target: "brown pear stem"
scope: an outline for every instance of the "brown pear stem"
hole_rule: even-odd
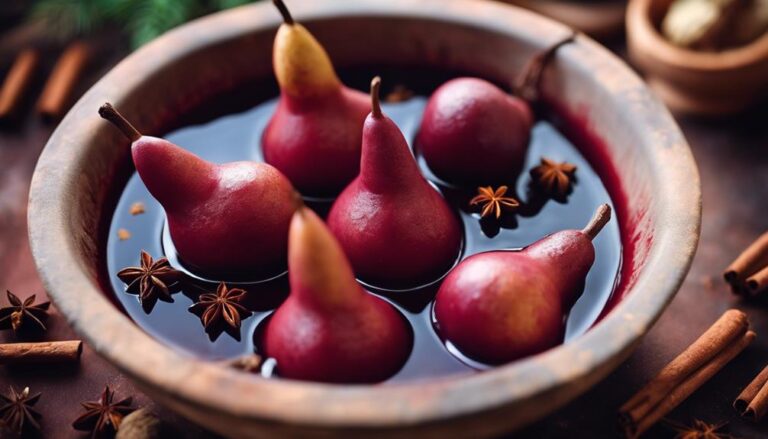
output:
[[[302,214],[305,206],[305,204],[301,194],[297,191],[293,190],[293,198],[294,210],[298,213]]]
[[[273,3],[276,7],[282,16],[285,24],[292,25],[295,23],[289,10],[283,1],[284,0],[273,0]]]
[[[594,215],[590,221],[582,231],[591,240],[595,238],[611,218],[611,207],[607,204],[602,204],[597,209]]]
[[[106,103],[99,108],[99,115],[113,124],[130,140],[134,142],[142,136],[140,132],[121,114],[109,103]]]
[[[555,56],[558,49],[567,44],[574,42],[578,34],[577,31],[569,30],[569,33],[564,37],[534,56],[526,65],[519,76],[514,80],[512,88],[514,93],[530,103],[535,103],[540,100],[541,84],[544,72],[547,66]]]
[[[382,117],[382,112],[380,104],[380,99],[379,92],[381,83],[381,79],[378,75],[372,79],[371,84],[371,92],[370,90],[372,105],[372,113],[373,117]]]

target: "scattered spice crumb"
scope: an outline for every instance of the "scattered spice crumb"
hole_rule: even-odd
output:
[[[131,238],[131,233],[127,230],[122,228],[117,231],[117,233],[119,240],[123,241],[127,240]]]
[[[388,103],[396,103],[405,101],[410,99],[414,96],[414,92],[412,90],[401,84],[397,84],[390,93],[387,94],[384,100]]]
[[[711,290],[715,289],[715,280],[713,276],[709,275],[702,277],[702,284],[706,289]]]
[[[260,355],[255,354],[250,355],[238,358],[229,362],[229,366],[238,370],[246,372],[253,373],[260,371],[262,364],[262,359]]]
[[[144,203],[140,202],[134,202],[130,207],[129,211],[131,215],[139,215],[145,213],[145,207]]]

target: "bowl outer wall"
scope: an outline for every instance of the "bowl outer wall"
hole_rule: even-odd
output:
[[[329,434],[388,436],[403,434],[485,436],[520,427],[565,404],[597,382],[623,361],[670,301],[687,273],[698,241],[701,212],[699,176],[689,147],[668,112],[623,62],[586,37],[580,36],[576,44],[564,47],[545,77],[545,95],[557,94],[570,114],[583,114],[591,130],[607,143],[609,160],[622,171],[621,190],[630,199],[621,224],[633,224],[637,252],[626,296],[596,327],[571,342],[531,358],[485,372],[404,384],[377,386],[344,386],[261,379],[187,357],[149,337],[107,299],[98,284],[100,245],[94,234],[118,162],[129,160],[125,142],[99,118],[95,109],[109,99],[141,128],[152,127],[153,134],[169,124],[174,115],[169,108],[184,110],[200,103],[214,87],[234,86],[245,80],[237,75],[269,75],[272,67],[242,56],[243,50],[270,53],[271,37],[280,20],[270,4],[261,3],[209,16],[176,29],[127,57],[83,96],[52,135],[38,163],[30,190],[29,221],[31,246],[40,274],[54,302],[71,324],[102,355],[130,377],[153,398],[205,426],[231,437],[252,437],[276,434],[323,436]],[[568,33],[564,26],[521,9],[483,1],[457,0],[358,0],[354,2],[295,0],[290,3],[295,16],[319,36],[340,66],[355,60],[354,42],[345,45],[348,29],[373,32],[397,25],[400,37],[387,40],[388,50],[370,54],[370,60],[386,63],[398,61],[394,54],[423,49],[424,62],[472,71],[499,80],[520,69],[525,58]],[[462,45],[479,48],[485,57],[466,62],[476,54],[447,50]],[[230,55],[231,65],[217,74],[212,57]],[[333,29],[334,20],[350,22],[343,33]],[[187,69],[191,62],[201,67],[192,77]],[[503,47],[513,56],[501,57],[495,52]],[[452,30],[435,34],[436,27]],[[186,79],[167,82],[172,76]]]

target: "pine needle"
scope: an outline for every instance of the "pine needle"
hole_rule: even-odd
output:
[[[252,0],[40,0],[33,6],[29,19],[32,21],[43,22],[51,37],[67,40],[88,35],[110,26],[119,26],[125,31],[135,49],[163,33],[194,18],[210,13],[248,3]]]

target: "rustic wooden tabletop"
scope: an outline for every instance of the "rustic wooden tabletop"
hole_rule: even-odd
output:
[[[721,278],[722,269],[754,238],[768,229],[768,103],[743,115],[717,120],[707,120],[679,117],[679,122],[692,148],[701,172],[704,201],[704,212],[700,245],[689,276],[674,300],[628,361],[597,386],[558,412],[519,433],[519,437],[543,438],[590,437],[616,437],[615,415],[617,408],[662,367],[688,345],[728,308],[735,307],[746,311],[758,336],[756,342],[667,417],[676,423],[688,425],[697,419],[713,424],[728,422],[724,431],[736,437],[765,437],[768,433],[768,423],[757,425],[740,419],[730,405],[739,392],[768,361],[768,300],[745,301],[731,294]],[[44,295],[28,245],[26,227],[26,207],[29,182],[38,156],[54,127],[30,115],[0,127],[0,291],[8,289],[23,297],[33,294]],[[127,379],[86,346],[79,366],[55,371],[46,367],[0,368],[0,392],[5,392],[9,385],[44,392],[36,408],[43,413],[42,437],[75,438],[85,436],[71,428],[71,422],[82,412],[78,402],[97,399],[104,386],[109,385],[119,397],[134,395],[134,405],[154,407]],[[48,339],[59,340],[78,338],[54,308],[49,321]],[[154,408],[186,437],[214,437],[160,408]],[[648,437],[672,437],[674,430],[662,423],[648,433]],[[0,333],[0,342],[18,341],[13,334],[8,331]],[[101,72],[97,71],[79,87],[85,89]],[[0,63],[0,74],[7,67]]]

